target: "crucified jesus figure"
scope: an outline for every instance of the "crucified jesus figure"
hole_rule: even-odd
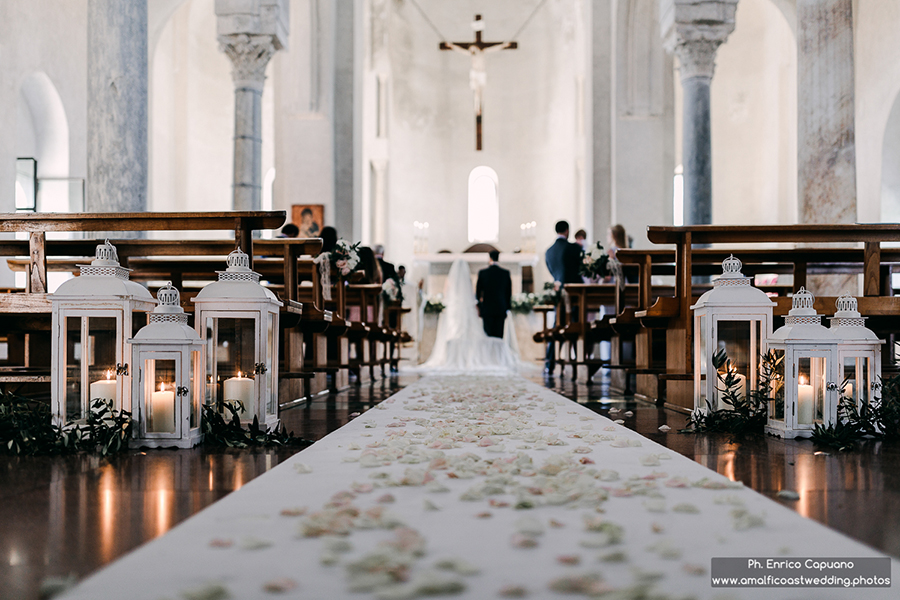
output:
[[[486,67],[485,54],[507,49],[517,49],[517,43],[513,41],[501,42],[486,42],[482,40],[483,22],[480,15],[475,15],[475,19],[472,25],[475,32],[475,42],[441,42],[439,46],[440,50],[451,50],[469,56],[471,60],[470,75],[470,85],[474,98],[474,108],[476,119],[476,150],[482,150],[482,135],[483,93],[486,82]]]
[[[483,91],[486,84],[486,65],[484,56],[485,54],[502,50],[513,47],[514,42],[505,42],[501,44],[487,47],[483,49],[473,44],[466,48],[454,42],[446,42],[446,46],[455,51],[466,55],[471,56],[470,79],[470,86],[474,95],[474,108],[476,116],[482,116],[483,100]]]

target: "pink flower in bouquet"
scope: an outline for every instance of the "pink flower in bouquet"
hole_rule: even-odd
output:
[[[341,269],[341,273],[344,277],[345,276],[349,275],[350,271],[350,269],[346,267],[345,267]]]
[[[348,261],[345,259],[341,259],[336,261],[335,266],[343,272],[344,270],[348,268]]]

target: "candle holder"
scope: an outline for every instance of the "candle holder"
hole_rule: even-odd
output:
[[[130,367],[130,351],[125,340],[146,323],[146,313],[156,304],[145,287],[128,279],[130,270],[120,266],[115,248],[108,240],[96,247],[95,258],[90,265],[79,265],[80,275],[61,284],[55,293],[48,295],[52,305],[51,396],[53,422],[57,425],[84,421],[89,413],[92,400],[103,400],[115,410],[132,411]]]
[[[195,327],[206,347],[206,363],[204,379],[208,396],[206,402],[223,411],[225,402],[239,401],[244,405],[239,417],[242,423],[251,423],[255,417],[260,424],[274,430],[278,422],[278,404],[277,399],[279,311],[282,304],[272,292],[259,284],[260,275],[249,268],[249,257],[238,248],[227,257],[228,270],[218,272],[219,280],[205,287],[192,300],[195,304]]]
[[[197,332],[187,325],[188,316],[180,306],[180,293],[170,282],[157,293],[158,304],[149,317],[150,323],[141,329],[129,342],[132,348],[132,364],[135,370],[132,392],[135,425],[132,446],[189,448],[202,441],[200,406],[204,388],[204,343]]]
[[[714,283],[714,288],[703,294],[691,308],[694,312],[694,410],[705,411],[723,409],[713,358],[718,351],[725,351],[739,380],[743,381],[742,389],[737,391],[739,395],[745,395],[752,389],[756,389],[759,357],[766,352],[766,340],[771,335],[774,304],[765,293],[751,285],[752,278],[743,276],[741,270],[742,262],[733,256],[722,262],[723,274]]]
[[[768,342],[768,346],[773,352],[775,360],[767,422],[765,432],[784,438],[809,437],[816,425],[826,426],[835,422],[837,413],[837,391],[838,339],[832,331],[821,325],[821,316],[813,309],[814,296],[802,287],[793,297],[791,310],[785,318],[785,325],[773,333]]]
[[[865,411],[873,399],[874,393],[878,385],[877,379],[881,376],[881,347],[884,341],[878,339],[877,335],[865,326],[865,318],[857,311],[857,299],[845,293],[836,300],[836,314],[829,318],[831,331],[839,341],[838,352],[837,377],[835,381],[840,383],[843,395],[849,397],[860,411]]]

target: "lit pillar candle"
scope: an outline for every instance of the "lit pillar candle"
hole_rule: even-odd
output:
[[[91,403],[98,398],[104,400],[112,406],[115,406],[117,395],[117,382],[115,378],[112,378],[112,374],[111,370],[106,370],[106,379],[101,379],[90,384],[89,389],[89,399]]]
[[[798,424],[810,424],[813,422],[814,400],[813,386],[808,384],[798,383],[798,405],[797,409],[798,419]]]
[[[158,433],[163,432],[172,434],[175,430],[175,395],[174,391],[164,391],[164,384],[160,383],[160,390],[152,393],[151,402],[151,418],[149,431]]]
[[[238,376],[224,381],[224,402],[242,401],[244,405],[244,409],[239,415],[241,419],[252,418],[254,407],[253,403],[254,391],[254,379],[242,377],[242,372],[239,371]]]

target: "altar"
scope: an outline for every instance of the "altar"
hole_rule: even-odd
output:
[[[457,260],[461,259],[468,263],[473,280],[473,286],[479,270],[487,267],[489,258],[487,253],[479,252],[469,253],[451,253],[419,254],[414,257],[412,272],[413,276],[412,281],[424,281],[424,291],[430,295],[442,293],[446,279],[452,264]],[[501,252],[498,264],[502,267],[509,270],[512,278],[512,293],[516,294],[525,291],[534,291],[535,272],[538,261],[538,255],[534,253],[505,253]]]

